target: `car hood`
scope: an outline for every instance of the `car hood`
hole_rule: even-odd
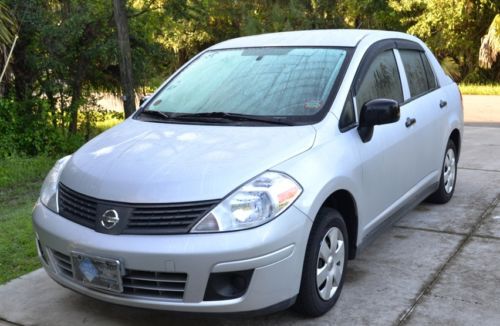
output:
[[[309,149],[314,142],[315,130],[312,126],[229,126],[155,123],[130,119],[96,137],[79,149],[68,162],[61,175],[60,180],[63,184],[76,191],[90,196],[106,200],[135,203],[156,203],[183,202],[214,199],[220,199],[250,179],[270,168],[288,159]]]

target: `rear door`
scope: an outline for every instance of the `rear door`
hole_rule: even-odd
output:
[[[401,46],[396,53],[400,58],[400,70],[403,87],[407,86],[404,102],[401,106],[401,111],[405,118],[404,122],[408,132],[408,145],[416,154],[415,159],[408,167],[414,175],[414,186],[423,181],[422,187],[435,180],[431,175],[436,173],[436,167],[441,166],[440,162],[442,158],[442,138],[440,130],[444,117],[443,113],[447,105],[444,95],[438,87],[436,79],[424,52],[416,45],[412,48]]]

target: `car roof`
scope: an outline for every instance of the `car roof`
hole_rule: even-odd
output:
[[[315,30],[297,31],[273,33],[249,36],[232,39],[214,45],[209,49],[226,49],[231,48],[254,47],[283,46],[316,46],[349,47],[356,47],[359,42],[368,35],[373,41],[391,38],[396,38],[414,40],[410,35],[404,33],[378,30],[346,29],[330,29],[328,30]]]

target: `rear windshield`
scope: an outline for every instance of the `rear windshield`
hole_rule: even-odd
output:
[[[270,47],[268,48],[251,48],[208,51],[191,63],[161,90],[148,104],[147,110],[161,111],[168,114],[188,114],[218,112],[232,113],[263,117],[307,117],[316,116],[329,102],[329,98],[345,61],[348,50],[336,48],[308,48]]]

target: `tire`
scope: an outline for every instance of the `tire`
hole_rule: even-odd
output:
[[[456,146],[452,140],[450,139],[447,144],[444,156],[439,185],[439,188],[432,194],[426,200],[433,203],[442,204],[447,203],[452,197],[455,190],[456,181],[457,177],[457,151]]]
[[[337,301],[340,295],[344,282],[347,263],[349,255],[348,251],[349,247],[348,235],[346,225],[342,217],[338,211],[330,208],[323,208],[319,212],[310,234],[305,255],[300,289],[297,299],[293,309],[302,314],[311,317],[317,317],[322,315],[329,311]],[[319,278],[319,286],[316,275],[319,270],[324,270],[323,277]],[[334,240],[336,236],[338,240],[335,249],[330,245]],[[328,290],[328,284],[332,284],[331,291]]]

